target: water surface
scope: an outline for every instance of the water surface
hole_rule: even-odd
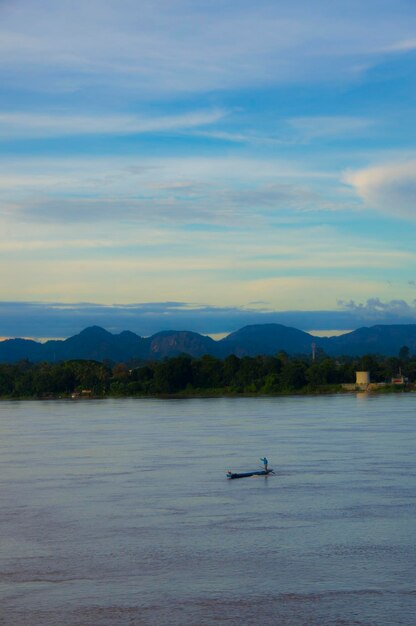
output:
[[[230,399],[0,402],[0,597],[0,623],[19,626],[228,625],[414,625],[416,610],[416,562],[415,558],[416,466],[415,454],[416,395],[364,396],[344,396]],[[225,472],[256,469],[266,454],[277,476],[228,481]]]

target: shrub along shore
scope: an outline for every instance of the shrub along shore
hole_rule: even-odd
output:
[[[81,397],[197,397],[244,396],[333,393],[345,391],[342,385],[355,383],[355,371],[369,371],[373,382],[387,383],[379,392],[413,390],[414,385],[399,386],[391,384],[391,380],[400,373],[411,381],[416,380],[416,357],[411,357],[406,350],[402,349],[399,357],[386,357],[371,355],[358,358],[347,357],[331,358],[321,354],[313,361],[308,357],[290,357],[282,352],[274,356],[238,357],[231,355],[223,360],[210,356],[195,358],[184,355],[155,362],[105,363],[87,360],[74,360],[55,363],[33,363],[22,361],[12,364],[0,364],[0,397],[17,399]]]

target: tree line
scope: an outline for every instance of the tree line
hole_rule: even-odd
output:
[[[74,360],[57,363],[31,363],[25,360],[14,364],[0,364],[0,398],[27,398],[66,397],[79,393],[86,393],[97,397],[116,396],[209,395],[313,393],[337,390],[344,383],[355,383],[355,371],[370,371],[372,382],[388,382],[400,372],[411,381],[416,380],[416,356],[410,356],[408,348],[402,347],[398,357],[385,357],[370,355],[358,358],[347,357],[331,358],[319,353],[315,361],[308,357],[290,357],[282,351],[275,356],[238,357],[233,354],[222,360],[208,355],[198,358],[182,355],[157,362],[112,364],[86,360]]]

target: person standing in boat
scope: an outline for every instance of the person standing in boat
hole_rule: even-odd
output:
[[[264,466],[264,469],[267,473],[268,469],[268,460],[265,456],[264,458],[260,459]]]

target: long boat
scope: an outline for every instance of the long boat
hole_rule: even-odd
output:
[[[275,472],[271,469],[267,469],[269,470],[261,470],[249,472],[239,473],[227,472],[227,478],[232,479],[242,478],[246,477],[257,476],[265,476],[269,474],[273,474]]]

